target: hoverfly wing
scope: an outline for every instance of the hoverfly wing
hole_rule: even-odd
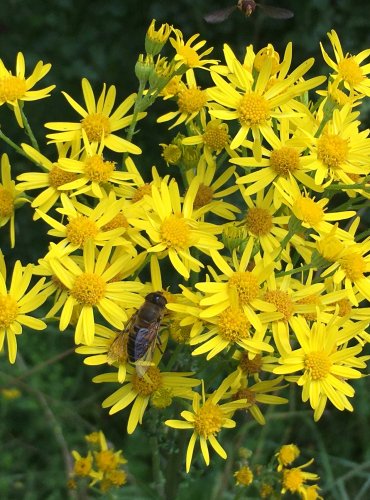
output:
[[[123,330],[117,333],[116,337],[112,342],[108,350],[107,355],[107,363],[111,365],[116,362],[119,362],[123,359],[127,359],[128,351],[128,346],[129,334],[132,326],[135,320],[137,313],[135,313],[128,321]]]
[[[152,362],[154,351],[157,344],[158,334],[160,326],[160,321],[159,321],[147,328],[140,328],[137,332],[135,338],[135,361],[136,371],[139,377],[143,377],[148,369],[153,363]]]
[[[224,9],[216,10],[205,15],[204,18],[205,21],[211,24],[215,24],[220,23],[226,20],[231,15],[233,11],[237,9],[237,5],[234,5]]]
[[[260,4],[256,4],[257,7],[261,8],[261,9],[268,17],[276,19],[288,19],[294,17],[294,13],[288,9],[268,5]]]

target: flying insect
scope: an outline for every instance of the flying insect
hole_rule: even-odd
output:
[[[237,4],[226,8],[213,11],[208,14],[204,16],[204,20],[209,23],[213,24],[220,23],[228,19],[231,14],[237,9],[244,13],[247,18],[254,12],[256,8],[260,9],[269,17],[277,19],[288,19],[293,17],[294,13],[288,9],[280,7],[271,6],[271,5],[260,4],[252,0],[238,0]]]

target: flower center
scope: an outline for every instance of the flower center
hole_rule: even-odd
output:
[[[249,332],[250,324],[242,310],[234,307],[229,307],[219,315],[218,325],[220,336],[225,340],[231,342],[235,342],[249,337]]]
[[[88,476],[92,468],[92,458],[93,457],[90,456],[86,457],[82,457],[75,462],[74,467],[74,471],[77,476]]]
[[[7,218],[12,216],[14,212],[14,198],[11,192],[0,185],[0,216],[4,218]]]
[[[269,234],[273,226],[272,220],[272,216],[268,210],[263,208],[253,207],[248,210],[245,220],[245,225],[247,230],[254,235],[259,237],[265,235]]]
[[[320,304],[319,298],[315,295],[310,295],[308,296],[298,300],[296,304],[312,304],[317,306],[321,305]],[[302,313],[301,315],[307,319],[307,320],[314,321],[317,319],[317,314],[316,312],[312,312],[310,313]]]
[[[102,157],[96,154],[90,157],[85,161],[84,170],[86,177],[91,180],[99,183],[108,181],[112,173],[115,169],[115,163],[110,161],[104,161]]]
[[[338,63],[338,72],[340,76],[352,86],[361,83],[365,78],[360,67],[354,58],[355,57],[347,57]]]
[[[172,403],[173,399],[173,395],[171,390],[170,389],[161,387],[152,394],[151,399],[151,405],[158,409],[163,409],[169,407]]]
[[[120,212],[112,219],[106,224],[102,227],[103,231],[107,231],[109,230],[121,228],[126,228],[126,230],[129,226],[129,224],[125,215],[121,212]]]
[[[109,118],[101,113],[94,113],[86,116],[82,121],[82,127],[85,131],[90,142],[99,141],[108,136],[111,132]]]
[[[188,46],[183,46],[179,48],[178,48],[177,52],[183,59],[185,64],[190,68],[198,66],[200,63],[200,59],[196,51],[192,48]]]
[[[206,438],[210,435],[213,435],[217,433],[221,430],[224,419],[224,417],[221,409],[218,405],[214,404],[210,401],[206,401],[205,403],[194,416],[194,427],[197,433],[202,436]]]
[[[340,264],[345,273],[347,278],[352,281],[355,281],[364,277],[364,273],[366,269],[366,264],[362,256],[358,254],[354,253],[345,256],[340,259]]]
[[[248,486],[253,482],[253,478],[254,478],[252,470],[247,466],[243,466],[235,473],[234,474],[237,484]]]
[[[244,305],[249,303],[258,297],[259,293],[259,287],[258,282],[255,276],[251,272],[247,271],[245,272],[235,272],[233,276],[229,279],[228,286],[230,288],[235,288],[237,292],[240,304]]]
[[[239,120],[242,125],[247,126],[262,125],[269,119],[270,115],[270,109],[268,103],[264,97],[254,93],[246,94],[241,98],[237,111],[239,115]]]
[[[194,208],[200,208],[204,206],[205,206],[212,201],[213,197],[213,188],[202,183],[199,186],[197,193],[194,200]]]
[[[237,400],[242,399],[246,399],[247,401],[246,406],[251,406],[255,404],[256,402],[256,395],[254,392],[247,388],[243,388],[239,390],[238,390],[234,397]]]
[[[150,196],[152,192],[152,189],[151,184],[146,183],[146,184],[143,185],[137,188],[133,196],[132,197],[132,202],[134,203],[141,200],[145,195],[149,195]]]
[[[285,489],[289,490],[291,492],[297,492],[304,482],[304,480],[303,475],[301,470],[297,468],[292,468],[294,469],[285,469],[283,473],[283,479],[282,483]]]
[[[187,88],[181,90],[178,94],[178,102],[177,102],[180,112],[188,114],[197,113],[203,108],[207,101],[207,97],[206,92],[198,88]]]
[[[321,380],[325,378],[329,374],[332,363],[330,359],[326,353],[322,351],[313,351],[305,356],[305,362],[304,360],[305,367],[310,373],[311,378],[314,380]]]
[[[294,305],[290,297],[287,292],[280,290],[273,290],[265,292],[264,298],[266,301],[275,305],[278,312],[282,313],[284,317],[285,321],[288,321],[291,317],[294,311]]]
[[[278,457],[279,461],[280,462],[285,466],[286,466],[292,463],[298,457],[300,453],[299,449],[296,445],[292,444],[288,445],[284,445],[280,448]]]
[[[337,304],[339,308],[338,315],[342,317],[349,315],[352,311],[352,306],[350,301],[346,298],[342,299],[341,299],[335,304]]]
[[[99,276],[95,274],[91,273],[83,273],[75,278],[75,282],[71,290],[71,294],[80,304],[93,306],[99,303],[100,300],[104,297],[106,289],[106,284],[103,279]]]
[[[0,295],[0,328],[7,328],[16,320],[18,313],[18,305],[15,299],[9,295]]]
[[[168,145],[163,145],[163,150],[161,156],[164,158],[165,162],[171,165],[176,165],[179,160],[180,160],[182,153],[180,147],[175,144],[170,144]]]
[[[75,173],[62,170],[58,165],[54,164],[48,175],[49,185],[54,188],[57,189],[64,184],[74,181],[77,177]]]
[[[114,453],[110,450],[103,450],[99,452],[95,452],[95,458],[96,464],[99,470],[103,471],[107,471],[116,469],[116,468],[119,463],[117,458]]]
[[[209,122],[206,127],[203,136],[203,143],[207,146],[212,150],[216,151],[220,151],[227,145],[229,141],[228,128],[227,124],[223,123],[219,119],[214,119]]]
[[[185,220],[180,217],[175,215],[171,215],[165,220],[163,222],[160,229],[162,241],[166,244],[167,247],[176,247],[181,249],[185,249],[189,247],[190,231],[188,226]]]
[[[132,385],[134,390],[140,395],[145,397],[151,395],[161,387],[162,383],[162,379],[160,371],[156,366],[150,366],[146,372],[144,377],[139,377],[136,371],[132,378]]]
[[[322,221],[324,216],[324,212],[322,208],[313,200],[311,198],[300,195],[296,200],[292,206],[292,210],[295,216],[300,220],[307,223],[311,226],[315,226]]]
[[[242,371],[248,375],[258,374],[261,370],[263,365],[262,356],[259,354],[254,357],[252,361],[248,357],[248,356],[247,352],[243,353],[239,362],[239,366]]]
[[[296,148],[285,146],[279,149],[271,151],[270,160],[270,166],[278,175],[286,177],[291,173],[299,169],[299,154]]]
[[[80,215],[70,220],[66,227],[66,237],[73,245],[77,245],[81,247],[90,239],[94,239],[99,231],[94,221],[90,220],[87,216]]]
[[[317,157],[327,166],[334,169],[339,167],[346,161],[348,154],[348,141],[343,139],[337,135],[323,134],[318,141],[317,152]]]
[[[13,102],[17,100],[22,98],[25,94],[27,90],[27,86],[26,81],[22,78],[16,76],[10,75],[0,79],[0,101],[7,102]]]

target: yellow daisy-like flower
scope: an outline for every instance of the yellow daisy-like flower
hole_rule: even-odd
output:
[[[370,72],[370,68],[369,64],[361,65],[362,62],[370,56],[370,49],[364,50],[353,56],[349,54],[344,55],[342,47],[338,36],[335,30],[331,30],[331,32],[327,33],[328,36],[333,48],[335,60],[331,59],[320,42],[320,44],[323,56],[325,61],[335,72],[332,76],[340,81],[343,81],[346,88],[353,92],[354,91],[367,96],[370,96],[370,80],[367,76]]]
[[[113,132],[126,128],[132,122],[132,115],[125,116],[134,103],[136,98],[136,94],[132,94],[123,101],[112,114],[116,96],[116,87],[112,84],[106,93],[106,86],[104,83],[102,92],[97,102],[96,101],[92,88],[88,80],[85,77],[82,81],[82,87],[86,108],[86,110],[80,105],[70,96],[63,91],[63,94],[69,103],[82,118],[80,122],[49,122],[45,124],[45,127],[58,132],[46,135],[52,142],[68,142],[82,139],[82,131],[84,130],[90,143],[96,143],[104,142],[104,146],[113,151],[118,152],[125,152],[133,154],[140,154],[142,149],[117,135]],[[146,113],[139,113],[138,119],[143,117]]]
[[[13,364],[16,360],[17,348],[17,343],[16,336],[21,334],[24,326],[34,330],[41,330],[45,329],[47,325],[42,321],[28,314],[37,309],[44,303],[48,296],[44,289],[45,278],[40,279],[33,287],[28,290],[33,274],[33,266],[30,264],[23,268],[19,260],[15,262],[11,283],[8,290],[6,284],[6,267],[1,257],[2,264],[0,267],[0,352],[3,348],[5,339],[7,340],[8,354],[9,362]]]
[[[91,450],[85,457],[80,454],[77,450],[72,450],[72,454],[74,461],[73,471],[76,476],[85,477],[90,477],[94,473],[93,468],[93,458]]]
[[[77,176],[73,173],[69,173],[62,170],[59,165],[58,161],[54,162],[47,157],[41,154],[38,150],[27,144],[21,144],[22,148],[30,159],[37,165],[41,167],[44,172],[36,172],[30,171],[17,176],[18,183],[15,189],[23,191],[46,188],[34,198],[31,204],[32,208],[39,208],[42,212],[47,213],[58,201],[62,192],[69,190],[63,186],[75,180]],[[80,150],[80,140],[73,143],[61,143],[56,145],[59,157],[63,157],[67,155],[69,149],[71,149],[70,155],[73,156]],[[40,217],[35,213],[34,218],[35,220]]]
[[[19,126],[23,128],[23,120],[21,112],[21,106],[24,101],[32,101],[41,99],[49,96],[51,90],[55,89],[55,84],[39,90],[31,90],[37,82],[43,78],[51,70],[51,63],[45,64],[41,61],[37,63],[31,75],[27,79],[25,76],[25,62],[23,54],[20,51],[17,55],[15,76],[11,71],[7,70],[2,60],[0,58],[0,105],[5,103],[9,105],[13,108]]]
[[[269,83],[273,66],[272,60],[268,59],[256,77],[243,66],[237,59],[233,54],[232,77],[227,76],[233,83],[229,83],[215,72],[210,72],[216,86],[206,90],[208,95],[217,105],[209,111],[211,115],[222,120],[238,120],[240,127],[230,145],[231,149],[235,149],[242,145],[251,129],[253,137],[253,154],[258,161],[261,157],[261,135],[265,138],[272,127],[272,118],[280,118],[284,115],[279,108],[297,96],[317,86],[324,81],[326,77],[316,77],[306,81],[300,80],[313,64],[313,59],[306,61],[289,76],[279,81],[270,87]],[[231,49],[227,47],[228,52],[232,53]],[[221,110],[219,105],[224,106]]]
[[[362,347],[359,343],[351,347],[346,347],[348,342],[368,326],[368,322],[358,322],[354,324],[344,325],[341,329],[334,321],[330,324],[324,324],[319,321],[314,322],[311,327],[303,317],[296,317],[291,320],[292,329],[300,347],[288,353],[284,354],[280,360],[281,366],[274,369],[274,373],[281,374],[290,374],[296,372],[303,372],[297,380],[297,384],[302,387],[302,400],[305,402],[309,400],[311,407],[315,410],[314,417],[316,422],[321,416],[328,398],[337,409],[353,411],[353,408],[348,399],[354,395],[354,388],[345,380],[361,378],[361,372],[357,370],[356,355],[362,351]]]
[[[120,245],[124,245],[127,251],[132,255],[136,254],[135,248],[129,241],[121,237],[125,230],[123,226],[109,228],[109,225],[112,221],[120,212],[124,201],[115,199],[114,193],[110,193],[99,201],[95,208],[91,208],[75,200],[72,201],[66,194],[62,193],[61,196],[62,207],[57,209],[58,212],[67,217],[67,221],[65,225],[49,216],[37,208],[35,212],[53,228],[47,232],[53,236],[61,238],[60,246],[65,247],[70,253],[79,248],[83,248],[87,241],[93,241],[95,245],[104,245],[108,243],[113,246]]]
[[[19,191],[16,187],[15,181],[12,180],[11,175],[11,168],[8,156],[5,152],[1,158],[0,196],[0,228],[4,226],[9,222],[10,238],[11,247],[15,247],[15,210],[24,204],[27,200],[24,195],[24,193]]]
[[[282,489],[281,491],[284,495],[286,492],[295,493],[299,493],[302,498],[307,499],[305,482],[310,481],[316,481],[320,478],[317,474],[309,472],[302,470],[307,467],[313,463],[313,459],[312,459],[301,466],[289,469],[282,469]]]
[[[208,48],[201,53],[197,53],[205,46],[206,42],[205,40],[194,43],[200,35],[198,34],[192,35],[186,43],[182,33],[179,29],[173,29],[173,33],[175,34],[175,38],[171,37],[170,36],[169,41],[176,51],[174,59],[178,62],[178,66],[184,65],[189,69],[187,74],[193,74],[193,68],[200,68],[205,69],[205,66],[212,64],[217,64],[218,61],[214,59],[203,59],[212,52],[213,48]]]
[[[265,322],[282,316],[280,313],[275,313],[276,309],[274,305],[263,300],[261,286],[274,269],[274,262],[263,260],[257,256],[253,259],[251,258],[253,247],[253,240],[250,238],[240,259],[240,261],[234,251],[233,255],[232,266],[227,262],[225,258],[221,256],[219,252],[214,250],[211,251],[211,257],[216,265],[223,274],[214,281],[207,281],[195,284],[195,287],[200,290],[204,294],[204,298],[200,300],[200,305],[204,309],[199,313],[199,317],[205,319],[216,317],[230,308],[237,310],[240,309],[244,311],[247,321],[258,331],[264,330],[260,316],[256,311],[266,311]]]
[[[113,414],[124,409],[133,403],[127,425],[127,432],[131,435],[135,430],[137,425],[142,423],[143,416],[148,404],[155,400],[159,396],[162,400],[166,398],[168,407],[171,404],[174,397],[179,397],[185,399],[192,399],[192,388],[199,385],[200,381],[191,377],[192,372],[162,372],[157,366],[161,358],[161,354],[158,349],[154,354],[153,361],[154,365],[149,367],[143,377],[139,376],[134,366],[127,366],[127,375],[125,381],[120,388],[103,401],[102,406],[105,408],[111,407],[109,413]],[[116,373],[108,373],[94,377],[93,381],[97,383],[113,382],[118,382],[118,377]]]
[[[248,486],[253,483],[254,476],[252,470],[247,466],[243,466],[233,474],[235,478],[236,484],[236,485],[241,486]]]
[[[61,331],[65,330],[71,321],[75,305],[81,307],[75,331],[75,344],[83,343],[89,345],[93,344],[95,331],[94,314],[95,309],[115,328],[122,330],[125,322],[128,318],[123,308],[118,305],[119,301],[125,301],[127,308],[140,306],[141,297],[137,294],[144,286],[139,282],[128,281],[120,282],[112,282],[126,261],[126,257],[122,256],[110,264],[109,260],[112,247],[106,244],[98,253],[92,241],[86,241],[83,253],[83,262],[80,267],[70,256],[62,255],[55,247],[51,254],[49,260],[50,265],[55,275],[63,284],[69,292],[64,303],[59,305],[62,309],[59,325]]]
[[[177,182],[173,178],[169,184],[163,179],[159,190],[156,185],[152,185],[152,197],[146,197],[146,202],[152,209],[144,214],[142,219],[128,219],[134,227],[145,230],[152,242],[152,246],[146,250],[151,253],[157,253],[164,258],[167,254],[173,266],[182,277],[189,278],[191,270],[198,273],[203,266],[202,262],[191,255],[190,250],[193,246],[207,254],[213,249],[218,249],[223,247],[222,243],[218,241],[215,235],[222,230],[219,226],[197,220],[202,213],[194,209],[194,202],[199,186],[198,178],[194,178],[182,202]]]
[[[300,456],[300,451],[298,447],[294,444],[288,444],[280,447],[278,451],[275,455],[277,459],[279,464],[277,469],[279,472],[289,465]]]
[[[193,430],[188,446],[186,456],[186,472],[189,472],[193,456],[194,449],[196,441],[199,439],[200,447],[205,464],[208,466],[210,462],[208,443],[221,458],[226,459],[227,455],[223,447],[221,446],[216,437],[223,428],[234,428],[237,424],[231,418],[235,411],[245,405],[245,400],[229,402],[220,405],[221,399],[230,386],[230,376],[221,383],[221,385],[206,399],[203,385],[202,395],[193,392],[192,411],[185,410],[180,413],[184,420],[166,420],[164,424],[176,429],[188,429]]]
[[[208,99],[207,90],[202,90],[197,84],[194,75],[187,75],[187,84],[184,83],[180,84],[176,97],[178,109],[175,111],[164,114],[157,119],[158,123],[166,122],[177,118],[175,122],[168,128],[170,129],[183,123],[187,124],[200,114],[204,114]]]
[[[308,136],[307,144],[311,154],[307,155],[303,158],[303,164],[310,170],[316,171],[314,178],[316,184],[326,186],[330,184],[334,181],[341,182],[348,185],[354,184],[355,179],[364,174],[369,174],[370,170],[369,166],[370,160],[370,145],[369,130],[359,131],[360,121],[357,120],[359,113],[353,113],[350,105],[344,105],[341,110],[335,109],[333,113],[333,117],[326,125],[319,137],[314,137],[314,134]]]

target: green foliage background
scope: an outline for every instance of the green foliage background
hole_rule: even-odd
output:
[[[134,0],[3,0],[0,15],[0,57],[8,68],[14,68],[17,51],[23,51],[29,70],[40,60],[52,63],[53,68],[44,81],[45,85],[56,83],[57,88],[49,99],[27,106],[28,117],[40,140],[43,136],[43,121],[65,121],[74,116],[59,92],[64,89],[78,101],[81,97],[81,77],[86,76],[99,93],[103,82],[116,85],[121,100],[137,89],[134,68],[139,53],[143,52],[145,33],[152,18],[175,25],[181,29],[186,37],[199,32],[215,49],[213,56],[221,55],[223,41],[229,43],[238,54],[251,42],[257,50],[271,42],[280,53],[288,41],[293,40],[293,55],[296,63],[313,56],[317,58],[316,75],[325,70],[319,49],[319,41],[326,41],[326,32],[335,28],[346,51],[355,53],[370,47],[369,12],[368,1],[328,0],[268,0],[270,4],[285,6],[295,12],[294,20],[282,21],[269,19],[259,13],[247,20],[237,11],[223,24],[212,26],[203,22],[203,14],[230,4],[225,0],[138,1]],[[120,493],[119,498],[158,498],[151,488],[151,461],[145,436],[141,430],[127,440],[125,411],[111,417],[99,407],[108,390],[92,383],[91,379],[99,370],[83,366],[81,357],[74,354],[72,334],[57,332],[53,325],[47,331],[26,333],[20,337],[19,348],[23,361],[11,367],[4,356],[0,356],[0,387],[18,387],[22,392],[22,398],[8,401],[1,397],[0,416],[0,499],[59,499],[66,495],[65,474],[66,447],[84,452],[84,434],[102,428],[108,439],[124,451],[134,482]],[[290,407],[274,413],[264,428],[246,422],[243,440],[237,443],[230,440],[226,447],[232,464],[240,445],[253,449],[258,462],[265,463],[280,444],[294,441],[302,450],[305,458],[315,457],[316,471],[320,476],[325,499],[365,499],[370,481],[370,447],[368,432],[370,422],[369,379],[356,381],[355,413],[328,411],[318,426],[313,425],[311,412],[296,409],[300,399],[292,393]],[[191,479],[184,480],[183,457],[179,457],[179,466],[168,472],[174,484],[182,484],[176,498],[219,499],[234,498],[232,468],[215,456],[209,469],[192,467]],[[44,232],[41,222],[31,224],[32,210],[25,206],[17,220],[16,249],[11,250],[0,240],[8,261],[20,258],[23,263],[36,261],[45,251],[47,242],[39,238]],[[153,126],[158,112],[150,110],[153,127],[147,124],[135,142],[146,151],[146,144],[165,142],[166,126]],[[1,111],[1,125],[16,142],[19,131],[12,124],[12,116]],[[148,173],[160,150],[142,156]],[[20,156],[13,164],[18,174],[27,170]],[[365,110],[363,121],[369,125],[369,109]],[[0,152],[8,151],[4,144],[0,144]],[[205,492],[204,476],[208,479]]]

